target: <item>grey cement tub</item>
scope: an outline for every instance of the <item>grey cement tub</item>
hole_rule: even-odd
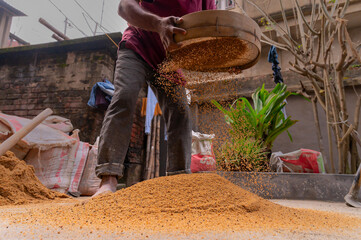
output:
[[[340,174],[324,174],[290,173],[268,173],[226,172],[218,171],[217,173],[239,186],[264,198],[271,199],[281,199],[304,200],[314,200],[338,202],[344,202],[344,197],[348,192],[351,186],[355,176],[354,175]],[[361,200],[361,191],[358,198]]]

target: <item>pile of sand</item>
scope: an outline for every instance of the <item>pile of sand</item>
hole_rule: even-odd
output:
[[[84,228],[112,231],[130,231],[139,232],[146,231],[167,232],[171,231],[187,233],[206,231],[276,230],[281,229],[303,230],[338,229],[360,227],[359,220],[350,217],[334,214],[309,210],[301,210],[284,207],[261,198],[233,184],[227,180],[215,174],[193,174],[157,178],[140,183],[112,194],[108,194],[96,197],[83,204],[53,208],[38,209],[16,217],[16,222],[36,224],[65,228]]]
[[[0,157],[0,206],[7,205],[11,204],[14,205],[38,202],[44,200],[50,200],[58,198],[67,198],[67,196],[63,194],[56,192],[50,190],[43,185],[38,179],[35,175],[33,167],[26,164],[26,162],[17,158],[13,153],[8,151],[5,155]]]

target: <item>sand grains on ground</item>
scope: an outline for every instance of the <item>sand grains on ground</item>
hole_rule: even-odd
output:
[[[31,210],[27,213],[13,216],[17,219],[15,223],[37,224],[56,227],[83,229],[85,228],[112,231],[128,231],[179,232],[184,233],[234,231],[276,231],[281,230],[304,231],[330,231],[356,228],[361,226],[359,219],[337,214],[308,210],[295,209],[284,207],[261,198],[235,185],[216,174],[191,174],[157,178],[139,183],[135,185],[112,194],[108,194],[93,198],[83,205],[79,204],[71,206],[54,207]]]
[[[26,164],[26,162],[17,158],[14,153],[9,151],[4,155],[0,157],[0,206],[9,205],[17,205],[21,204],[34,203],[46,200],[52,200],[60,198],[67,198],[66,194],[57,193],[59,192],[52,191],[45,187],[38,179],[35,175],[34,168],[31,166]]]

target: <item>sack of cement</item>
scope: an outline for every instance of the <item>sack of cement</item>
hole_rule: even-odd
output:
[[[308,173],[325,173],[323,158],[321,153],[313,150],[305,149],[301,149],[296,151],[284,154],[282,152],[278,152],[272,153],[270,161],[270,165],[272,170],[276,172],[285,172]]]
[[[19,159],[23,159],[29,153],[30,149],[37,148],[42,150],[46,150],[55,147],[63,147],[72,146],[76,141],[71,137],[55,129],[49,127],[43,124],[39,124],[36,128],[19,141],[15,147],[11,149]],[[11,115],[0,113],[0,142],[4,141],[13,134],[18,131],[24,126],[28,124],[32,120]]]
[[[210,135],[192,131],[192,147],[191,166],[191,170],[194,174],[195,172],[208,171],[212,171],[216,170],[216,163],[215,156],[213,150],[212,139],[216,136],[213,134]]]
[[[85,163],[89,149],[89,144],[83,143],[60,131],[44,124],[40,124],[26,136],[12,149],[18,158],[25,160],[28,164],[34,167],[36,175],[45,186],[50,189],[65,193],[69,191],[74,195],[79,195],[77,190]],[[31,121],[28,119],[0,113],[0,142],[4,141],[14,133]]]
[[[48,117],[42,122],[42,123],[52,128],[56,129],[65,133],[69,135],[73,130],[74,129],[72,124],[70,120],[66,118],[59,116],[53,115]]]
[[[97,164],[98,147],[99,141],[99,136],[93,146],[91,146],[91,150],[89,152],[85,167],[84,168],[83,174],[78,189],[81,195],[88,196],[90,196],[94,194],[98,189],[99,188],[101,179],[98,178],[95,173],[95,168]]]
[[[76,145],[72,147],[76,149],[76,151],[74,159],[74,164],[71,176],[70,185],[68,191],[68,193],[72,195],[72,196],[79,197],[81,193],[80,192],[79,187],[83,173],[85,169],[85,167],[87,160],[90,147],[89,143],[78,141]]]

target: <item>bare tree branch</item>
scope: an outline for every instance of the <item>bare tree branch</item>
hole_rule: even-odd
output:
[[[346,0],[346,1],[342,10],[341,15],[340,13],[340,18],[343,18],[346,12],[350,2],[350,0]]]
[[[284,24],[285,24],[288,35],[291,36],[290,27],[289,28],[287,17],[286,17],[282,2],[282,0],[279,0],[281,8],[282,16]]]
[[[307,27],[313,34],[318,35],[321,33],[319,32],[317,32],[310,26],[305,18],[305,17],[301,9],[297,0],[294,0],[295,3],[299,13],[302,18],[303,21]]]
[[[339,143],[340,144],[342,144],[346,139],[352,132],[354,130],[354,126],[351,124],[346,132],[341,139]]]
[[[311,19],[310,24],[311,28],[313,28],[315,24],[316,20],[317,22],[318,17],[316,18],[315,19],[316,5],[315,1],[317,0],[313,0],[311,14]]]
[[[303,52],[306,53],[306,41],[305,32],[303,26],[303,21],[301,16],[300,9],[296,9],[297,11],[297,19],[299,27],[299,29],[302,45]],[[298,2],[296,1],[294,0],[294,2]]]
[[[288,50],[288,46],[277,42],[273,40],[267,36],[263,33],[260,35],[266,40],[261,40],[261,42],[267,43],[267,44],[276,46],[276,47],[287,51]]]
[[[354,48],[353,43],[346,27],[345,26],[344,33],[345,37],[354,58],[361,63],[361,59],[356,49]]]
[[[327,9],[327,7],[324,2],[323,0],[319,0],[319,1],[321,5],[322,10],[324,14],[328,19],[331,23],[334,23],[335,20],[331,17]]]
[[[290,69],[289,67],[289,70],[298,74],[302,76],[308,77],[306,76],[308,76],[306,72],[302,72],[296,69],[291,67]]]
[[[331,10],[330,16],[333,18],[336,8],[339,6],[338,2],[340,1],[336,0],[335,1]],[[325,26],[326,27],[331,25],[328,25],[328,21]]]
[[[275,30],[282,40],[287,43],[290,47],[294,48],[298,46],[297,42],[291,37],[293,36],[289,36],[285,30],[281,27],[277,23],[274,19],[261,8],[251,0],[247,0],[247,2],[254,6],[265,18],[268,22],[272,24],[272,26],[275,26],[274,30]],[[287,36],[288,38],[288,39],[286,38]]]
[[[318,62],[320,57],[321,51],[321,38],[319,35],[318,40],[318,44],[316,57],[315,62]],[[316,70],[316,66],[311,70],[314,71]]]
[[[355,108],[354,121],[355,129],[357,132],[359,124],[359,119],[361,104],[361,97],[359,97]]]
[[[336,67],[336,71],[340,71],[341,70],[347,56],[347,50],[345,42],[343,39],[344,39],[344,34],[343,34],[345,26],[345,22],[340,22],[339,26],[338,27],[338,39],[341,49],[341,53],[340,58],[338,62]]]
[[[310,64],[316,65],[314,66],[320,67],[326,69],[324,68],[328,68],[328,64],[318,63],[320,62],[313,62],[311,59]]]
[[[339,5],[339,0],[335,0],[335,4],[334,2],[331,12],[330,16],[331,14],[331,17],[333,17],[336,9]]]
[[[342,67],[342,68],[345,72],[353,62],[354,63],[356,59],[353,57],[349,57],[345,62],[343,66]]]
[[[325,49],[325,58],[327,58],[330,51],[333,43],[334,41],[334,37],[332,36],[328,41],[326,44]]]

